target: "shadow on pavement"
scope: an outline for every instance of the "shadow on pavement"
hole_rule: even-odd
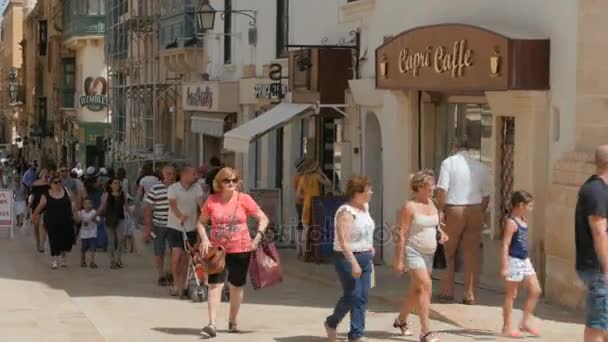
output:
[[[170,335],[179,336],[201,336],[200,331],[201,333],[201,329],[183,328],[157,327],[159,328],[152,328],[151,330],[159,332]]]
[[[275,338],[274,341],[279,342],[325,342],[327,341],[327,337],[310,336],[295,336],[293,337],[289,337]]]
[[[469,337],[473,338],[477,341],[494,341],[501,335],[495,332],[485,330],[465,329],[448,329],[444,330],[435,331],[439,334],[446,335],[453,335],[465,337]]]

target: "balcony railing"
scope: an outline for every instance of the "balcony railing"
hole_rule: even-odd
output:
[[[87,16],[80,16],[69,18],[71,19],[64,22],[64,27],[63,36],[64,40],[74,37],[81,36],[100,35],[104,35],[105,31],[105,16],[101,15],[91,15]]]

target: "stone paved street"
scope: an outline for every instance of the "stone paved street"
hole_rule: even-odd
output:
[[[142,341],[200,341],[199,330],[206,321],[206,305],[177,300],[169,297],[166,289],[154,285],[155,275],[149,264],[148,252],[128,255],[125,260],[127,267],[119,271],[111,271],[103,253],[98,255],[99,270],[82,269],[78,266],[76,253],[71,256],[69,268],[53,271],[48,266],[49,256],[35,253],[31,243],[23,237],[12,241],[0,240],[0,290],[4,295],[0,305],[0,341],[43,341],[48,342],[87,341],[127,342]],[[220,334],[215,341],[245,341],[309,342],[324,341],[321,323],[339,294],[337,289],[321,282],[307,281],[304,277],[294,276],[287,270],[286,282],[276,288],[259,291],[248,289],[240,320],[240,327],[245,333],[238,335]],[[371,341],[418,341],[413,337],[400,337],[391,326],[394,315],[391,303],[372,298],[368,323],[368,336]],[[443,341],[497,341],[494,332],[469,330],[434,321],[433,327],[442,332]],[[221,304],[219,329],[226,328],[227,304]],[[413,331],[418,331],[417,316],[410,319]],[[344,323],[339,330],[344,333],[347,327]]]

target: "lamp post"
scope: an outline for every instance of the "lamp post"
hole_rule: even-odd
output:
[[[199,6],[196,10],[196,23],[198,32],[203,32],[207,30],[212,30],[214,27],[216,14],[220,12],[220,17],[223,21],[227,12],[229,16],[230,15],[235,14],[240,14],[245,16],[249,18],[249,24],[251,27],[255,27],[257,23],[255,10],[232,10],[228,11],[220,10],[215,10],[211,5],[208,0],[201,0]]]

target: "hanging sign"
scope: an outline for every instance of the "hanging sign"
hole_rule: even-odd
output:
[[[80,106],[85,107],[90,110],[95,112],[100,111],[109,106],[109,98],[107,95],[107,90],[108,84],[105,78],[100,76],[96,78],[91,77],[87,77],[84,82],[84,92],[85,96],[80,97]]]

